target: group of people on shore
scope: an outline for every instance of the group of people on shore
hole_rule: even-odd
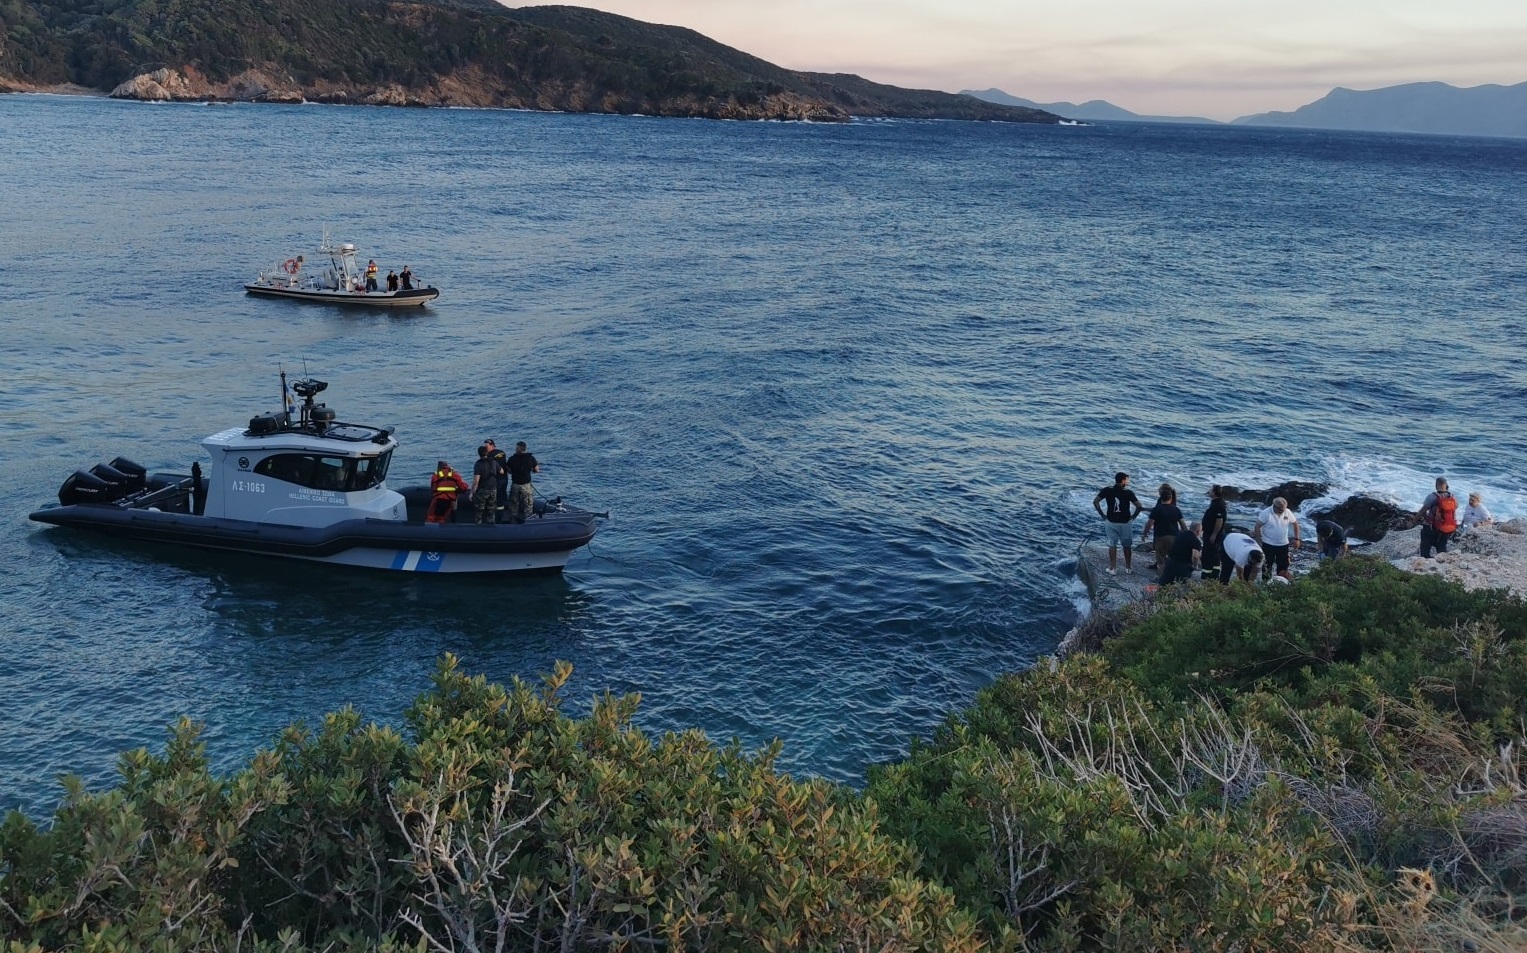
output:
[[[506,455],[490,437],[479,446],[470,484],[443,459],[438,461],[430,483],[432,496],[426,517],[426,523],[439,524],[452,522],[461,494],[469,494],[474,508],[475,523],[480,525],[507,522],[521,524],[533,513],[535,489],[532,482],[533,474],[541,472],[540,464],[523,441],[517,442],[514,455]]]
[[[1093,500],[1093,507],[1104,520],[1111,575],[1118,572],[1118,549],[1123,548],[1124,572],[1132,573],[1134,520],[1142,511],[1147,513],[1140,540],[1152,540],[1155,561],[1150,567],[1162,585],[1192,578],[1196,570],[1205,579],[1217,576],[1224,585],[1234,577],[1248,583],[1275,578],[1291,582],[1291,553],[1304,547],[1301,526],[1284,497],[1276,497],[1257,514],[1250,534],[1231,526],[1222,486],[1210,486],[1209,503],[1200,520],[1188,522],[1177,504],[1177,492],[1169,483],[1160,484],[1157,503],[1147,512],[1129,486],[1130,476],[1122,471],[1115,474],[1114,484],[1099,491]],[[1442,553],[1459,528],[1493,522],[1478,493],[1469,493],[1468,506],[1460,510],[1443,477],[1436,478],[1436,490],[1427,497],[1417,515],[1422,527],[1420,555],[1430,558],[1434,550]],[[1349,553],[1347,529],[1332,520],[1318,520],[1315,526],[1320,559],[1337,559]]]

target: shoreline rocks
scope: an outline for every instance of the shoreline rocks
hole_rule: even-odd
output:
[[[731,97],[676,96],[656,103],[638,103],[590,88],[585,82],[540,88],[531,98],[470,67],[420,88],[409,88],[393,82],[371,87],[346,87],[320,81],[305,85],[275,67],[250,68],[224,82],[212,82],[192,66],[177,69],[161,68],[132,77],[110,91],[110,98],[157,102],[250,102],[299,104],[305,102],[383,106],[499,108],[620,114],[635,113],[693,118],[827,122],[847,122],[850,113],[834,105],[786,91],[760,97],[746,104]]]

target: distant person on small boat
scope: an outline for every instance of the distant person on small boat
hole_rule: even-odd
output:
[[[369,260],[365,273],[365,287],[367,292],[378,291],[378,267],[373,260]]]
[[[1468,496],[1468,501],[1460,521],[1461,526],[1467,528],[1493,524],[1493,517],[1489,510],[1483,505],[1481,494],[1477,492],[1471,492]]]
[[[489,455],[497,467],[495,522],[502,523],[505,518],[505,511],[509,501],[509,479],[507,465],[507,456],[505,452],[497,448],[494,440],[490,438],[484,441],[489,450]]]
[[[474,475],[472,483],[472,491],[475,510],[475,523],[480,524],[492,524],[495,518],[498,476],[499,466],[490,456],[490,448],[485,444],[478,447],[478,460],[474,467]]]
[[[199,516],[204,515],[208,489],[203,475],[203,471],[199,461],[193,461],[191,470],[192,484],[192,514]]]
[[[1160,571],[1171,549],[1175,535],[1185,527],[1183,514],[1176,504],[1176,491],[1169,483],[1162,483],[1158,490],[1158,501],[1149,512],[1147,521],[1142,530],[1142,543],[1146,541],[1154,530],[1154,561],[1149,568],[1154,571]]]
[[[396,273],[390,270],[386,279],[388,292],[397,292],[399,285],[399,279]]]
[[[534,488],[532,482],[532,474],[540,472],[540,466],[534,455],[530,454],[524,440],[516,443],[516,453],[508,459],[507,467],[512,483],[510,494],[509,514],[512,521],[517,524],[525,523],[529,515],[533,512],[534,500]]]
[[[1448,480],[1439,476],[1435,482],[1435,491],[1427,496],[1417,514],[1422,523],[1419,555],[1425,558],[1432,558],[1433,552],[1445,553],[1449,542],[1458,528],[1457,517],[1457,501],[1448,490]]]
[[[1219,485],[1211,485],[1209,492],[1210,501],[1202,517],[1202,537],[1203,547],[1201,560],[1202,578],[1206,579],[1217,573],[1221,562],[1223,537],[1228,524],[1228,512],[1227,505],[1223,498],[1223,488]]]
[[[410,267],[406,264],[400,275],[401,285],[402,290],[413,290],[413,277]]]
[[[463,477],[444,460],[439,460],[431,481],[432,498],[425,522],[442,524],[451,522],[457,507],[460,494],[467,492],[469,487]]]
[[[1203,525],[1199,522],[1193,522],[1187,528],[1175,534],[1161,573],[1157,583],[1162,586],[1178,581],[1191,580],[1200,563],[1203,544],[1199,536]]]
[[[1225,535],[1223,542],[1224,558],[1221,562],[1219,577],[1222,584],[1228,585],[1232,575],[1249,584],[1255,584],[1266,558],[1262,548],[1252,537],[1240,532],[1230,532]]]
[[[1332,520],[1322,520],[1317,522],[1316,527],[1320,558],[1335,560],[1347,554],[1349,550],[1349,545],[1345,528]]]
[[[1105,521],[1105,535],[1109,545],[1109,574],[1117,574],[1117,549],[1123,546],[1125,573],[1132,573],[1132,521],[1143,509],[1135,493],[1128,489],[1129,475],[1121,471],[1115,474],[1114,484],[1099,491],[1093,499],[1093,507]],[[1107,503],[1107,512],[1100,505],[1103,501]]]

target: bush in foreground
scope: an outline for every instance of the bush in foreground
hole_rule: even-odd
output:
[[[163,754],[127,753],[116,788],[92,794],[73,781],[49,828],[13,813],[0,828],[0,932],[15,953],[37,950],[703,950],[1192,951],[1519,950],[1527,947],[1515,898],[1527,885],[1527,776],[1522,603],[1499,593],[1476,594],[1353,559],[1285,589],[1172,592],[1119,618],[1102,652],[1000,678],[901,762],[874,770],[865,792],[779,774],[775,747],[751,754],[691,732],[653,739],[632,727],[635,698],[601,697],[582,720],[559,712],[566,665],[539,685],[495,686],[460,672],[449,656],[397,731],[368,724],[347,708],[312,729],[294,726],[231,778],[211,774],[193,724],[176,725]]]
[[[14,813],[0,832],[0,913],[6,934],[45,949],[115,950],[352,949],[979,950],[974,921],[956,908],[951,893],[914,875],[906,847],[879,834],[872,806],[821,781],[796,782],[774,770],[774,749],[753,755],[711,745],[699,734],[668,735],[655,743],[629,725],[635,699],[605,697],[580,721],[560,715],[558,692],[571,671],[563,665],[538,691],[517,682],[508,690],[465,675],[447,658],[429,691],[408,711],[406,735],[361,722],[352,710],[330,715],[316,732],[293,727],[245,771],[225,780],[210,775],[194,725],[177,726],[162,758],[140,751],[124,756],[119,787],[93,795],[72,784],[51,828],[44,832]]]

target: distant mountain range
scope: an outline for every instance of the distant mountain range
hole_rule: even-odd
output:
[[[475,106],[705,118],[845,121],[854,116],[1057,123],[1060,117],[1039,110],[992,103],[940,91],[900,89],[854,76],[790,71],[681,27],[656,25],[591,9],[568,6],[509,7],[487,0],[0,0],[0,92],[63,88],[142,100],[316,102],[422,106]]]
[[[1511,86],[1491,85],[1461,88],[1438,82],[1408,84],[1366,91],[1337,88],[1321,99],[1290,112],[1271,112],[1238,118],[1233,124],[1472,136],[1527,137],[1527,82]]]
[[[1217,121],[1200,117],[1176,117],[1141,115],[1129,111],[1102,100],[1093,100],[1080,104],[1065,102],[1042,104],[1009,94],[999,89],[992,88],[984,90],[963,90],[962,94],[992,103],[1017,107],[1033,108],[1056,114],[1068,119],[1083,121],[1122,121],[1155,122],[1211,123]]]
[[[1527,137],[1527,82],[1511,86],[1491,85],[1462,88],[1439,82],[1407,84],[1365,91],[1337,88],[1319,100],[1289,112],[1270,112],[1237,118],[1231,124],[1364,131],[1500,137]],[[1215,120],[1193,117],[1170,117],[1139,115],[1099,99],[1080,104],[1065,102],[1041,104],[994,89],[963,92],[991,103],[1041,109],[1069,119],[1087,121],[1186,122],[1210,123]]]

